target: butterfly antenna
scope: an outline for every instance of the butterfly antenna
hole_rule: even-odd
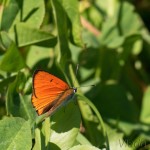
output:
[[[97,85],[84,85],[86,86],[82,85],[84,86],[75,87],[78,88],[87,87],[92,86],[92,87]]]
[[[73,84],[74,85],[76,80],[78,71],[79,65],[78,63],[76,67],[75,78]]]
[[[78,68],[79,70],[79,65],[78,63],[76,67],[75,78],[73,84],[74,85],[77,78]],[[84,85],[86,86],[82,85],[84,86],[75,87],[78,88],[91,86],[97,86],[95,85]]]

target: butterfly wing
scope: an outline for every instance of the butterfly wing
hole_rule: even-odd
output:
[[[53,107],[59,98],[59,96],[63,94],[65,91],[69,89],[69,85],[60,79],[49,73],[41,70],[36,70],[33,76],[33,85],[32,102],[33,106],[34,106],[38,113],[38,115],[40,115],[46,112]]]

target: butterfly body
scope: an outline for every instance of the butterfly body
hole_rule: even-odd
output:
[[[40,115],[46,113],[47,113],[48,116],[53,114],[56,110],[62,106],[70,100],[76,92],[77,90],[77,88],[70,88],[69,85],[60,79],[49,73],[41,70],[36,70],[33,76],[33,88],[32,99],[32,103],[36,110],[39,116]]]

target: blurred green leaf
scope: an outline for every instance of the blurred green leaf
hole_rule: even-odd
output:
[[[65,62],[69,61],[71,58],[71,54],[69,50],[68,42],[68,38],[67,17],[65,12],[61,4],[58,0],[51,0],[52,6],[54,13],[55,21],[57,26],[58,38],[58,48],[57,57],[57,61],[60,62],[62,68],[66,67],[65,66]]]
[[[115,149],[120,150],[131,150],[132,148],[128,145],[126,145],[130,143],[126,143],[123,139],[123,134],[116,131],[107,126],[107,130],[108,136],[110,147],[111,150],[117,150]]]
[[[53,60],[53,51],[49,48],[42,47],[38,46],[31,46],[26,58],[26,62],[29,67],[35,69],[41,69],[45,67],[45,70],[48,66],[48,64],[51,60],[50,56],[51,57],[52,57]]]
[[[2,136],[0,136],[0,149],[10,150],[14,149],[18,150],[22,149],[27,150],[31,149],[32,145],[32,138],[31,133],[30,126],[29,122],[24,120],[24,119],[17,117],[13,117],[11,118],[4,118],[4,119],[0,121],[0,135],[4,135]]]
[[[100,148],[107,147],[107,148],[109,147],[107,141],[107,137],[105,129],[104,123],[101,117],[101,116],[98,111],[95,107],[87,98],[80,95],[78,95],[77,99],[79,100],[79,104],[81,113],[83,118],[83,126],[85,126],[86,130],[85,134],[86,134],[87,138],[88,137],[92,144],[98,147],[102,147]],[[96,117],[93,113],[91,109],[92,108],[96,115]]]
[[[141,111],[140,120],[145,123],[148,123],[149,125],[150,121],[150,112],[149,107],[150,103],[149,98],[150,100],[150,87],[147,87],[146,91],[145,91],[142,103],[142,107]]]
[[[42,42],[45,42],[45,45],[47,42],[47,46],[54,46],[56,43],[56,37],[55,37],[51,34],[47,32],[41,31],[35,28],[32,28],[32,26],[28,25],[25,23],[20,23],[16,25],[17,40],[19,48],[20,47],[25,46],[33,44],[42,44]]]
[[[5,89],[9,84],[15,80],[15,76],[11,76],[13,77],[9,77],[7,78],[1,79],[0,84],[0,93],[3,89],[4,91],[4,87]]]
[[[78,107],[72,102],[71,102],[64,108],[63,108],[55,113],[51,118],[51,131],[50,142],[54,143],[60,147],[60,149],[65,150],[71,148],[75,141],[79,131],[80,123],[81,119],[80,117],[80,113]],[[61,123],[58,122],[62,122],[63,123],[63,127]]]
[[[95,48],[91,47],[88,48],[82,51],[81,52],[79,56],[79,60],[80,64],[86,68],[90,69],[91,68],[94,66],[97,67],[99,61],[99,57],[98,53],[99,55],[99,50]]]
[[[83,136],[84,135],[79,132],[76,140],[77,140],[78,144],[85,145],[93,145],[85,138],[87,137]]]
[[[35,130],[35,142],[36,140],[34,147],[33,145],[33,150],[42,150],[41,147],[41,140],[40,131],[37,127]]]
[[[82,41],[81,26],[79,12],[79,7],[78,9],[79,3],[77,0],[67,1],[69,0],[60,0],[60,1],[62,4],[71,22],[72,30],[72,34],[74,42],[78,45],[83,47],[84,45],[83,41]]]
[[[10,46],[8,48],[6,52],[3,56],[0,61],[0,66],[1,70],[3,70],[9,72],[14,72],[18,71],[24,67],[26,66],[22,56],[19,50],[15,44],[15,43],[12,42]]]
[[[100,64],[101,74],[100,74],[102,81],[107,81],[105,80],[113,79],[118,81],[120,79],[122,72],[122,71],[124,68],[124,67],[128,61],[129,57],[133,54],[138,53],[140,52],[135,52],[136,50],[136,42],[140,40],[141,42],[141,36],[139,34],[135,34],[127,37],[126,38],[122,44],[122,46],[117,49],[119,50],[113,49],[109,49],[105,47],[101,48],[100,51],[101,56],[100,57],[100,61],[99,59]],[[107,59],[104,58],[108,57],[107,58]]]
[[[100,40],[102,41],[103,45],[107,45],[108,47],[113,48],[120,46],[123,43],[126,36],[132,35],[140,32],[140,30],[143,26],[143,25],[140,20],[139,16],[134,12],[134,9],[132,5],[126,2],[120,2],[122,3],[118,4],[118,8],[116,10],[115,14],[104,22],[102,30],[102,35],[101,33]]]
[[[2,19],[2,29],[6,31],[9,30],[10,32],[14,32],[14,26],[20,22],[25,22],[30,26],[34,28],[39,28],[43,21],[44,16],[45,12],[44,0],[37,0],[36,2],[33,0],[27,0],[23,2],[18,0],[13,0],[8,2],[6,7],[4,9],[4,13]]]
[[[22,3],[24,2],[17,0],[10,0],[12,1],[7,1],[5,7],[4,6],[4,11],[2,17],[2,21],[1,26],[2,30],[7,31],[8,31],[13,24],[17,19],[16,19],[18,15],[18,20],[21,21],[19,17],[21,16],[21,14],[20,10],[22,6]]]
[[[9,37],[7,33],[3,31],[1,32],[0,33],[0,46],[1,44],[0,49],[3,49],[3,52],[5,50],[11,45],[12,41]]]
[[[94,96],[92,93],[93,100],[92,98],[94,104],[95,104],[102,115],[103,116],[110,118],[113,118],[119,120],[125,120],[130,122],[134,122],[138,121],[139,113],[138,107],[137,106],[135,102],[131,99],[130,98],[127,92],[123,86],[119,84],[113,83],[112,84],[110,80],[110,84],[109,82],[105,84],[99,84],[92,89],[87,95],[91,95],[89,94],[94,92]]]
[[[12,115],[16,117],[23,117],[25,119],[30,121],[31,125],[35,122],[35,113],[31,104],[31,96],[29,95],[23,95],[22,93],[24,86],[25,81],[25,77],[23,73],[19,73],[16,78],[15,81],[10,84],[8,88],[6,103],[7,114]]]
[[[41,25],[43,21],[45,13],[45,7],[44,0],[39,0],[33,1],[35,0],[26,0],[23,2],[22,13],[22,19],[21,21],[27,22],[25,23],[29,25],[28,26],[35,28],[40,28]]]
[[[46,147],[47,147],[49,143],[50,133],[51,132],[50,129],[50,119],[48,118],[46,118],[42,125],[42,131],[41,129],[43,136],[44,134],[44,138],[45,140],[43,145]]]

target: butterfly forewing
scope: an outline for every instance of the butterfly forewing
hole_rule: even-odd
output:
[[[47,111],[47,109],[51,109],[57,102],[60,96],[64,94],[63,93],[69,89],[69,85],[60,79],[52,75],[47,72],[41,70],[37,70],[34,74],[33,79],[33,85],[32,102],[33,106],[34,106],[38,113],[39,116]]]

